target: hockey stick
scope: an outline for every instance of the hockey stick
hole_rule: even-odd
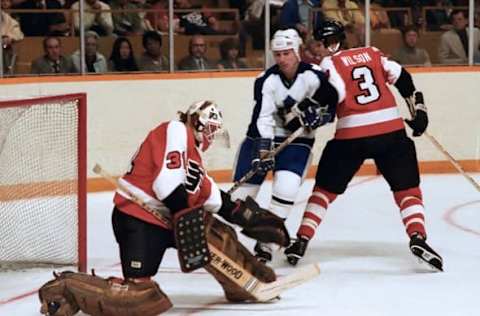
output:
[[[285,140],[272,150],[262,157],[263,158],[266,156],[274,156],[277,154],[287,146],[290,144],[305,131],[305,126],[304,128],[303,126],[299,128],[285,139]],[[253,169],[252,169],[248,172],[240,179],[238,181],[234,182],[233,186],[227,191],[228,194],[232,194],[235,191],[244,183],[251,178],[257,173],[259,168],[258,167]]]
[[[426,131],[422,134],[425,135],[436,148],[443,154],[456,169],[460,173],[480,192],[480,184],[468,174],[466,172],[461,166],[458,162],[436,139],[436,138],[431,135]],[[412,98],[404,98],[408,106],[410,113],[413,119],[415,114],[414,105]]]
[[[155,209],[148,205],[148,204],[122,184],[110,174],[106,171],[98,164],[96,164],[93,169],[93,172],[101,176],[113,185],[115,186],[115,188],[120,190],[128,196],[133,202],[137,204],[144,209],[148,210],[151,213],[158,219],[166,223],[170,229],[172,228],[171,217],[167,214],[162,214],[159,210]]]
[[[262,282],[257,278],[223,253],[223,252],[210,243],[208,243],[209,248],[212,258],[210,265],[240,287],[248,292],[260,302],[265,302],[273,299],[277,297],[284,291],[302,284],[316,277],[320,272],[319,263],[312,264],[299,269],[293,273],[270,283]],[[94,173],[100,175],[130,197],[132,202],[137,204],[150,213],[162,221],[168,220],[171,224],[170,218],[159,212],[158,210],[154,209],[141,198],[120,183],[111,175],[98,164],[96,164],[93,169]]]
[[[320,268],[318,263],[312,264],[296,269],[296,271],[288,275],[278,278],[275,282],[266,283],[261,281],[235,262],[225,255],[213,245],[209,244],[209,249],[212,255],[212,259],[210,265],[223,274],[254,297],[260,302],[266,302],[276,298],[283,292],[287,290],[298,286],[318,276],[320,272]],[[243,273],[234,273],[239,271]]]

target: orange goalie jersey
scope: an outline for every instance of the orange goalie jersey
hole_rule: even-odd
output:
[[[149,133],[132,160],[130,169],[119,181],[133,193],[137,195],[151,207],[164,213],[169,211],[161,201],[180,185],[184,185],[188,194],[188,203],[189,207],[200,206],[209,211],[217,211],[222,204],[220,191],[212,179],[206,174],[200,154],[195,144],[194,131],[181,122],[177,121],[170,121],[161,124]],[[167,224],[159,220],[129,199],[128,195],[119,190],[115,193],[114,202],[118,209],[123,212],[147,222],[167,228]]]
[[[401,74],[401,67],[398,63],[388,60],[376,47],[364,47],[340,51],[330,56],[324,58],[320,66],[330,75],[329,80],[339,93],[339,103],[336,110],[338,119],[335,138],[340,139],[348,139],[373,136],[396,131],[404,128],[404,124],[396,105],[395,99],[387,84],[394,84]]]

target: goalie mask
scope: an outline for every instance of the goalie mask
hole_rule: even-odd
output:
[[[199,101],[192,104],[188,109],[186,113],[188,122],[190,123],[194,130],[195,138],[199,147],[202,151],[206,151],[210,146],[217,135],[222,135],[226,138],[228,134],[223,129],[223,120],[221,111],[218,108],[217,104],[212,101],[205,100],[207,101]]]

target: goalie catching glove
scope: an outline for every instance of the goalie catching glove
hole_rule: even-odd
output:
[[[290,239],[289,234],[284,224],[284,220],[266,209],[261,208],[249,195],[245,200],[246,201],[238,200],[232,203],[230,195],[222,191],[222,206],[218,213],[222,217],[229,222],[237,225],[243,228],[242,233],[247,236],[262,242],[271,243],[275,243],[281,246],[285,247],[289,245]]]
[[[412,120],[405,120],[405,121],[413,131],[413,136],[416,137],[421,136],[425,131],[428,125],[428,120],[427,109],[424,103],[424,98],[422,92],[417,91],[414,95],[415,100],[414,103],[408,101],[409,109],[412,115]]]

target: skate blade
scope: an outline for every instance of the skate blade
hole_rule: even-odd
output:
[[[422,248],[418,247],[412,247],[411,250],[412,254],[417,257],[420,263],[424,263],[428,265],[431,269],[437,272],[443,272],[443,265],[440,259],[432,254],[423,250]],[[438,265],[437,263],[436,265],[432,263],[433,260],[438,261]]]
[[[415,255],[416,256],[418,261],[421,265],[429,267],[433,272],[443,272],[443,268],[438,267],[434,265],[428,261],[419,256]]]

